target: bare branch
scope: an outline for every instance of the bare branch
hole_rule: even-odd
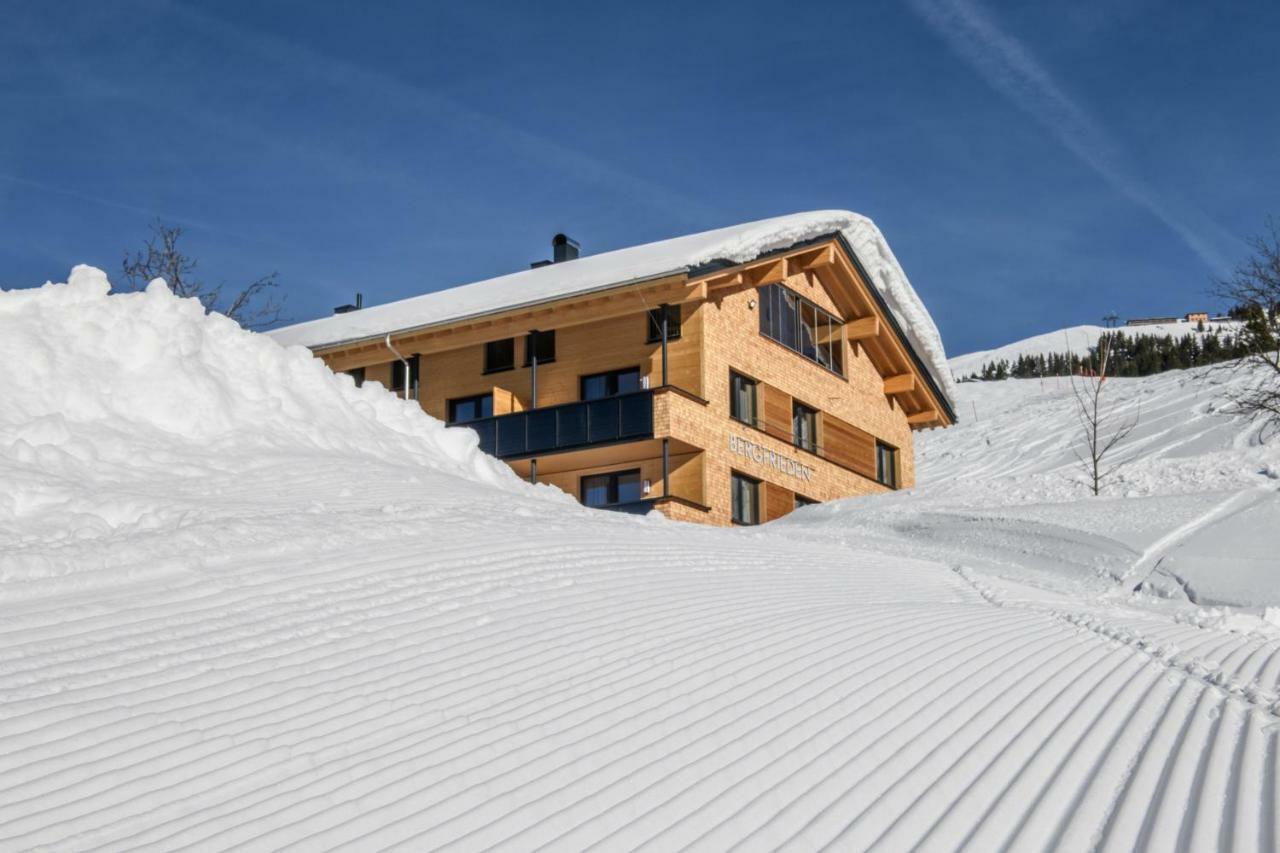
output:
[[[1216,282],[1213,293],[1231,304],[1232,315],[1242,320],[1240,336],[1246,353],[1239,366],[1260,368],[1261,378],[1245,389],[1231,392],[1230,399],[1236,412],[1264,420],[1264,428],[1280,429],[1280,224],[1269,218],[1266,232],[1249,240],[1253,254],[1240,263],[1229,277]]]
[[[1139,415],[1127,419],[1113,428],[1109,427],[1111,416],[1104,404],[1104,391],[1106,387],[1112,342],[1111,333],[1103,333],[1086,364],[1096,361],[1097,369],[1082,366],[1081,374],[1087,369],[1091,375],[1077,377],[1073,372],[1070,377],[1071,388],[1077,404],[1077,414],[1083,438],[1083,449],[1077,448],[1075,454],[1088,479],[1089,487],[1094,495],[1100,495],[1102,483],[1124,463],[1104,467],[1109,453],[1126,439],[1138,425]]]
[[[274,272],[259,278],[237,292],[227,307],[223,308],[223,285],[209,286],[196,276],[197,261],[183,254],[178,245],[183,232],[181,226],[168,226],[158,220],[151,227],[152,233],[141,250],[135,253],[125,253],[122,265],[125,280],[132,290],[142,290],[154,279],[163,279],[176,296],[198,299],[207,311],[220,311],[247,329],[266,328],[282,320],[284,298],[279,295],[278,275]]]

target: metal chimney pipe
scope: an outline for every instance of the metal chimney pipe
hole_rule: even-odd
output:
[[[554,235],[552,242],[553,252],[553,262],[558,263],[579,258],[580,248],[578,243],[563,233]]]

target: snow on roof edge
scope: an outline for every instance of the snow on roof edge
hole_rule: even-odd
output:
[[[631,284],[697,268],[714,262],[742,263],[838,232],[898,327],[911,352],[954,419],[954,384],[938,329],[874,221],[844,209],[793,214],[635,246],[465,284],[377,306],[288,326],[267,333],[284,345],[298,344],[314,348],[377,338],[386,334],[432,326]]]
[[[555,295],[523,302],[515,302],[491,309],[482,309],[474,313],[433,320],[416,325],[395,328],[345,339],[306,345],[313,348],[327,348],[383,339],[388,332],[397,335],[477,319],[497,312],[535,307],[566,298],[593,294],[658,280],[687,271],[684,267],[617,282],[613,282],[563,295]],[[292,329],[330,319],[326,317],[266,332],[269,336],[285,329]],[[454,288],[447,288],[439,293],[445,293]],[[392,305],[399,303],[386,303]]]

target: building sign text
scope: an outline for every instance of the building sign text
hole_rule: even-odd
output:
[[[754,442],[735,435],[729,435],[728,442],[730,451],[764,465],[768,465],[780,472],[807,482],[812,480],[814,470],[791,458],[781,455]]]

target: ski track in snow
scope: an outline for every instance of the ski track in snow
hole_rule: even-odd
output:
[[[1274,849],[1278,718],[1264,700],[1232,685],[1280,683],[1280,642],[1134,619],[1135,644],[1039,609],[997,606],[943,565],[865,552],[770,532],[713,531],[588,514],[550,504],[541,530],[522,517],[484,518],[449,506],[449,493],[383,483],[372,499],[430,519],[417,532],[320,552],[304,564],[285,557],[82,596],[38,598],[0,605],[0,848],[279,849],[697,848],[952,848]],[[280,470],[243,485],[324,496],[342,480],[297,474],[284,490]],[[1217,663],[1223,684],[1176,664],[1177,655]],[[312,516],[278,514],[281,535],[305,535]]]
[[[1070,406],[1060,389],[1016,383],[962,387],[960,403],[981,417],[920,441],[921,491],[810,507],[760,529],[717,530],[587,511],[550,487],[528,488],[475,450],[475,436],[434,423],[413,405],[328,374],[303,352],[282,350],[152,286],[144,295],[107,299],[102,274],[80,268],[76,285],[0,295],[0,353],[39,350],[32,372],[8,375],[0,417],[0,595],[0,850],[764,849],[1273,851],[1280,847],[1280,631],[1263,608],[1207,608],[1132,589],[1165,565],[1205,593],[1273,603],[1267,538],[1244,535],[1271,519],[1279,461],[1246,427],[1214,416],[1212,396],[1181,376],[1115,384],[1117,401],[1145,412],[1114,498],[1082,501],[1070,474]],[[1210,548],[1220,534],[1255,548],[1227,584]]]

